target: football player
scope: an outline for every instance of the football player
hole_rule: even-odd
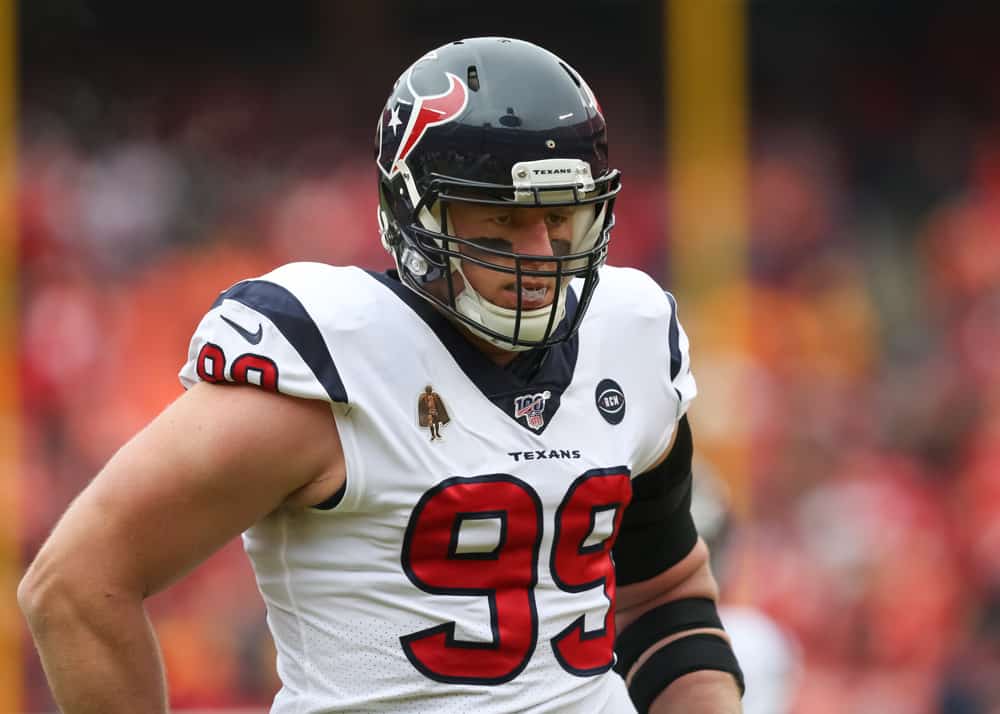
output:
[[[376,145],[381,239],[397,265],[387,275],[308,262],[288,265],[225,289],[197,327],[180,378],[187,391],[117,453],[70,507],[23,579],[19,594],[56,700],[64,713],[165,712],[167,696],[155,638],[142,603],[241,532],[267,608],[282,687],[272,706],[274,714],[355,711],[430,712],[737,712],[742,675],[716,611],[716,585],[691,518],[691,435],[684,415],[696,389],[674,299],[641,271],[605,266],[620,173],[609,167],[604,115],[592,91],[573,68],[541,47],[512,39],[475,37],[428,52],[401,75],[378,119]]]

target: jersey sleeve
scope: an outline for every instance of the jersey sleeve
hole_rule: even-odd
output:
[[[340,404],[348,404],[348,396],[323,332],[295,292],[287,276],[296,272],[280,268],[266,276],[237,283],[221,294],[200,322],[191,340],[186,362],[178,375],[182,384],[187,389],[199,381],[251,384],[267,390],[301,398],[314,399]]]
[[[669,370],[670,382],[678,400],[676,419],[678,420],[686,414],[691,402],[697,394],[697,386],[691,369],[690,346],[688,338],[679,320],[676,300],[670,292],[664,293],[670,306],[670,311],[667,332],[667,340],[669,352]]]
[[[642,396],[634,402],[633,455],[632,467],[635,474],[643,473],[661,458],[669,445],[679,422],[698,393],[692,369],[689,340],[680,320],[677,300],[645,272],[629,268],[606,268],[591,309],[596,311],[594,326],[601,335],[612,333],[621,334],[630,346],[626,353],[616,357],[627,376],[627,389]]]

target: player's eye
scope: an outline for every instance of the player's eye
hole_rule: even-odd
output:
[[[490,221],[498,225],[503,225],[505,226],[510,224],[511,218],[510,213],[504,213],[500,214],[496,214],[490,217]]]
[[[546,223],[551,227],[558,227],[566,224],[569,219],[568,215],[557,213],[551,213],[546,215]]]

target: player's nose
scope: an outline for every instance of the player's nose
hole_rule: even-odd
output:
[[[520,240],[519,253],[527,255],[533,255],[549,257],[553,255],[553,250],[549,235],[549,230],[544,214],[530,214],[522,218],[518,227]]]

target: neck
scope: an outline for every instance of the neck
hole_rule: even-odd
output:
[[[521,353],[514,351],[505,349],[490,342],[477,335],[464,325],[459,324],[459,327],[465,337],[485,355],[489,359],[495,364],[502,367],[509,364]]]

